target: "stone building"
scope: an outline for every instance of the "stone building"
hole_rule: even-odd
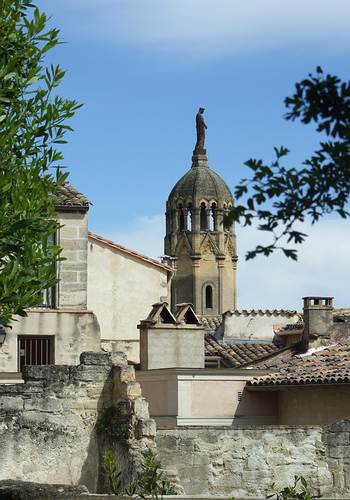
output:
[[[89,200],[69,184],[62,186],[55,199],[57,217],[60,227],[56,236],[57,244],[62,247],[62,261],[57,262],[57,272],[58,282],[56,286],[43,292],[43,302],[41,307],[29,309],[26,317],[16,318],[0,344],[0,372],[21,372],[24,365],[77,364],[82,351],[122,350],[128,353],[129,360],[139,362],[139,337],[137,326],[139,320],[147,314],[153,302],[170,300],[170,282],[174,270],[168,266],[97,235],[88,234],[88,220]],[[2,379],[11,377],[3,374]]]
[[[208,164],[208,158],[206,154],[194,154],[192,158],[192,166],[184,176],[173,187],[166,204],[166,221],[165,254],[174,260],[176,273],[172,281],[172,309],[179,303],[192,303],[196,314],[206,316],[216,316],[236,307],[236,268],[237,258],[234,228],[226,229],[223,224],[224,216],[233,204],[233,198],[229,188],[221,178]]]
[[[8,329],[4,340],[0,347],[0,372],[21,372],[24,365],[75,364],[79,362],[80,353],[85,350],[91,350],[96,351],[100,349],[100,329],[95,315],[87,309],[87,245],[89,200],[70,185],[66,184],[60,190],[55,199],[58,221],[61,226],[56,236],[57,243],[62,247],[62,256],[64,260],[57,262],[57,275],[59,280],[55,288],[43,291],[43,302],[42,307],[33,308],[27,311],[27,316],[18,318],[12,324],[12,328]]]

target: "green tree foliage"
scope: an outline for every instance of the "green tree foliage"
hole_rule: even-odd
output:
[[[348,206],[350,191],[350,82],[343,82],[338,77],[329,74],[325,75],[322,69],[318,67],[315,74],[296,84],[294,96],[285,98],[286,112],[285,119],[294,121],[298,119],[304,124],[315,123],[317,133],[321,133],[325,140],[320,142],[320,147],[303,163],[302,168],[287,168],[283,163],[289,152],[285,147],[275,148],[275,160],[268,164],[259,159],[251,159],[244,164],[252,170],[252,176],[242,180],[235,190],[236,200],[246,196],[245,202],[234,207],[226,219],[226,225],[236,221],[246,225],[257,223],[258,229],[272,235],[271,243],[265,246],[259,245],[247,253],[246,259],[250,259],[260,254],[267,256],[279,248],[286,256],[296,260],[297,252],[295,248],[290,248],[289,244],[301,244],[307,235],[299,229],[299,225],[309,219],[313,224],[326,214],[334,212],[345,218],[349,217]]]
[[[271,486],[274,493],[271,494],[266,497],[267,499],[282,500],[313,500],[321,497],[318,495],[313,495],[311,487],[308,484],[305,478],[302,476],[294,475],[294,484],[290,486],[285,487],[282,489],[280,491],[274,482]]]
[[[136,496],[140,498],[157,500],[162,499],[164,495],[177,495],[176,490],[167,478],[165,474],[160,468],[160,464],[152,450],[148,449],[143,452],[144,461],[142,469],[137,475],[135,479],[126,487],[122,484],[121,472],[119,468],[118,460],[115,454],[112,450],[106,450],[102,459],[102,468],[107,477],[111,494],[117,495],[121,495],[125,494],[131,497]]]
[[[58,169],[63,155],[56,149],[65,142],[65,133],[73,129],[66,123],[79,106],[76,101],[61,98],[55,92],[65,73],[59,66],[44,67],[44,59],[48,51],[59,44],[59,29],[47,29],[47,17],[28,0],[0,0],[0,230],[0,324],[7,325],[15,314],[25,315],[24,309],[42,303],[42,290],[52,286],[56,283],[55,263],[59,257],[60,249],[51,243],[58,228],[52,196],[67,176]]]

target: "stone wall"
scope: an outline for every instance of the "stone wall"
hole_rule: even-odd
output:
[[[173,474],[178,476],[186,495],[252,497],[265,497],[271,490],[270,486],[273,482],[282,487],[292,483],[295,474],[301,474],[312,484],[318,493],[334,498],[350,498],[350,419],[325,427],[298,427],[276,426],[230,428],[187,428],[172,430],[157,430],[157,444],[163,467],[173,468]]]
[[[23,373],[24,384],[0,385],[0,447],[1,451],[0,472],[0,479],[15,479],[48,483],[79,484],[86,485],[90,491],[103,490],[103,477],[100,477],[100,462],[105,449],[111,448],[117,453],[125,482],[138,470],[142,460],[142,451],[147,448],[154,448],[155,422],[149,418],[147,402],[142,398],[140,386],[135,380],[134,368],[127,365],[125,354],[120,353],[82,353],[81,364],[77,366],[26,366]],[[113,421],[114,428],[120,428],[120,438],[111,441],[109,432],[102,433],[96,432],[96,422],[105,414],[105,410],[112,406],[113,406],[118,419]]]
[[[346,419],[335,423],[326,427],[323,436],[323,440],[326,446],[326,459],[333,478],[333,491],[336,492],[339,498],[350,498],[350,419]]]
[[[58,222],[62,225],[59,232],[58,244],[63,248],[62,256],[66,260],[62,260],[59,264],[58,275],[60,281],[57,286],[58,291],[56,302],[56,307],[70,307],[86,309],[87,303],[87,261],[88,239],[88,217],[87,212],[59,212]]]

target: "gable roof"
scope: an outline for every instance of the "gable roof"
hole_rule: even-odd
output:
[[[281,348],[272,343],[225,343],[217,341],[211,334],[205,334],[205,355],[209,357],[220,357],[225,367],[234,367],[236,368],[245,366],[257,361],[264,359],[280,352]]]
[[[53,194],[53,200],[57,211],[67,211],[71,210],[88,211],[90,203],[88,199],[81,193],[74,188],[70,183],[67,182],[58,188],[58,192]]]
[[[248,384],[252,386],[275,386],[296,385],[350,383],[350,343],[348,339],[344,341],[335,341],[327,345],[311,348],[304,354],[298,354],[292,349],[283,356],[275,360],[271,360],[258,366],[261,368],[270,368],[272,373],[256,377]]]
[[[162,263],[154,259],[143,255],[133,250],[127,248],[117,243],[96,234],[89,232],[88,237],[89,241],[100,243],[108,247],[121,252],[127,255],[135,258],[139,260],[171,273],[176,272],[173,268]]]

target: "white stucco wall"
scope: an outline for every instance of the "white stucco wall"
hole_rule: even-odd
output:
[[[236,311],[228,312],[223,315],[223,321],[217,333],[217,337],[226,341],[240,340],[245,341],[250,340],[271,342],[275,336],[273,327],[279,325],[295,324],[299,321],[300,316],[297,312],[280,310],[272,311],[258,311]]]
[[[115,349],[122,348],[126,350],[130,360],[138,362],[139,358],[139,333],[137,326],[141,320],[146,318],[151,308],[152,304],[168,298],[168,272],[164,269],[156,266],[89,238],[88,253],[88,308],[94,311],[96,315],[101,328],[101,340],[116,341]]]
[[[52,336],[54,341],[54,364],[64,364],[75,365],[79,364],[79,360],[80,354],[84,351],[100,351],[100,332],[98,323],[94,314],[88,311],[55,310],[51,309],[28,310],[28,315],[25,317],[16,317],[10,326],[13,328],[8,328],[6,338],[4,344],[0,345],[0,372],[18,372],[18,336]]]

